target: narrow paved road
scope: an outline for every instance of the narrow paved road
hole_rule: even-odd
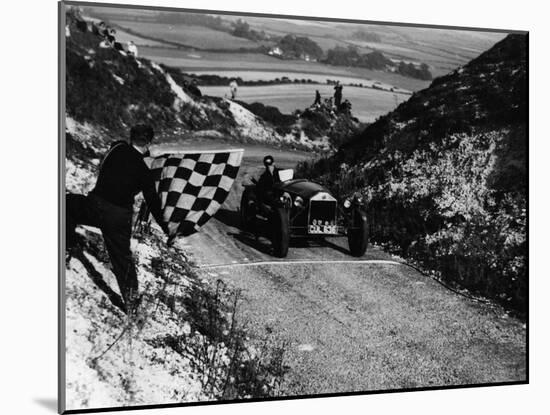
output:
[[[257,337],[268,336],[274,344],[282,340],[290,342],[284,359],[290,369],[283,386],[282,395],[326,393],[526,380],[526,330],[521,322],[508,317],[498,308],[475,302],[451,292],[433,280],[422,275],[381,250],[370,247],[364,257],[357,259],[348,255],[345,239],[337,239],[326,245],[292,244],[287,259],[281,260],[270,256],[270,243],[262,238],[258,241],[239,230],[238,209],[243,183],[260,174],[262,157],[269,151],[280,167],[291,167],[309,155],[301,152],[274,150],[259,146],[246,146],[243,165],[229,197],[216,219],[210,221],[201,232],[179,243],[186,249],[204,277],[213,281],[220,278],[230,286],[241,291],[243,296],[238,312],[239,321],[245,322]]]

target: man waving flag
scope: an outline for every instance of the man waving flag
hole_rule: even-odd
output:
[[[151,168],[160,200],[163,225],[166,229],[169,241],[173,241],[177,236],[188,236],[198,231],[218,210],[224,202],[229,193],[240,166],[244,150],[232,150],[185,152],[146,158],[146,162]]]

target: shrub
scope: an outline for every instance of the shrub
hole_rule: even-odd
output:
[[[277,107],[265,105],[259,102],[249,103],[237,101],[242,106],[261,118],[274,126],[279,134],[287,134],[292,130],[292,126],[296,121],[296,117],[293,115],[285,114],[281,113]]]

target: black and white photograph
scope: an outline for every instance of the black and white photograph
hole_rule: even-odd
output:
[[[59,412],[167,407],[211,403],[248,402],[470,387],[528,384],[529,268],[528,222],[529,216],[529,32],[508,28],[455,27],[345,19],[92,3],[59,2],[60,146]]]

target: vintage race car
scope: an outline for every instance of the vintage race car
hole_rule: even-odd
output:
[[[349,248],[351,255],[359,257],[365,253],[368,241],[368,229],[365,208],[359,198],[352,198],[339,201],[324,187],[319,184],[303,179],[290,179],[275,184],[269,198],[260,198],[257,187],[257,183],[253,178],[253,184],[244,185],[244,189],[241,199],[241,220],[243,229],[258,235],[266,236],[271,239],[274,255],[278,257],[285,257],[288,252],[290,238],[322,239],[328,237],[347,236]],[[286,176],[280,172],[279,176]]]

